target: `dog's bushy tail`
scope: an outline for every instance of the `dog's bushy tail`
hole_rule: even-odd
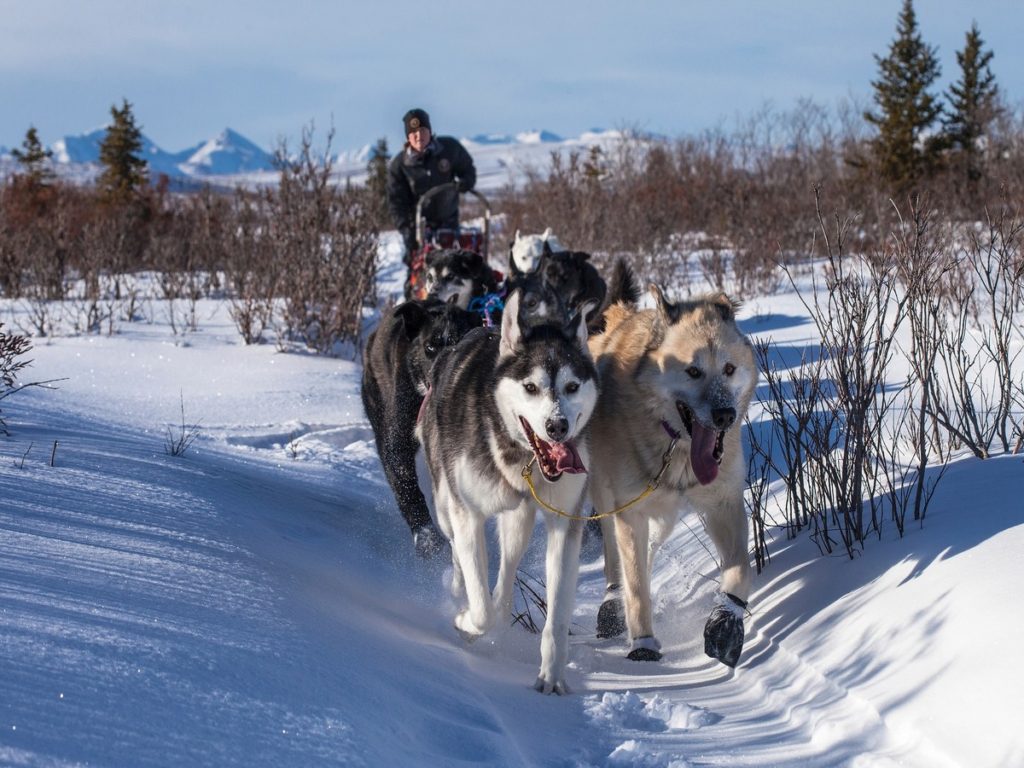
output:
[[[592,336],[601,333],[605,330],[605,313],[613,305],[620,302],[635,308],[639,301],[641,294],[640,288],[634,272],[621,256],[615,263],[612,269],[612,273],[608,282],[605,297],[598,311],[588,323],[588,330]]]
[[[631,267],[626,263],[625,259],[620,257],[614,264],[611,277],[609,281],[604,308],[615,303],[622,302],[635,307],[639,301],[641,293],[637,279]]]

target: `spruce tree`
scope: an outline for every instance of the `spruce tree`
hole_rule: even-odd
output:
[[[115,106],[111,107],[112,122],[100,147],[100,163],[104,168],[98,181],[98,185],[105,198],[110,202],[123,203],[131,200],[138,189],[146,184],[147,178],[147,163],[140,155],[142,148],[142,136],[140,127],[136,125],[132,110],[132,105],[125,99],[120,110]]]
[[[941,73],[936,48],[925,44],[919,32],[912,0],[905,0],[897,23],[897,35],[885,57],[875,55],[880,77],[872,83],[877,112],[864,112],[865,119],[879,130],[871,145],[876,166],[880,174],[892,187],[894,192],[906,192],[935,168],[942,142],[926,135],[942,114],[942,105],[929,90]]]
[[[25,170],[25,174],[31,183],[41,185],[45,184],[53,179],[54,173],[49,164],[53,154],[52,149],[44,148],[39,140],[35,126],[30,126],[26,133],[21,150],[13,149],[11,154]]]
[[[387,175],[389,156],[387,138],[380,138],[371,152],[367,167],[367,190],[375,222],[382,228],[388,226]]]
[[[945,129],[951,145],[958,151],[963,162],[962,166],[970,183],[976,181],[981,177],[979,150],[979,142],[998,113],[998,89],[989,66],[994,54],[983,49],[984,44],[976,22],[966,34],[965,48],[956,54],[961,73],[959,81],[950,86],[947,97],[952,112],[945,122]]]

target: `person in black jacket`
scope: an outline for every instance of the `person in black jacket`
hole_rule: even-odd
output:
[[[417,203],[421,196],[438,185],[456,181],[458,190],[437,193],[424,207],[423,212],[427,227],[433,230],[445,228],[457,229],[459,224],[458,193],[472,190],[476,182],[476,170],[471,156],[458,140],[450,136],[433,136],[428,113],[416,107],[408,111],[402,119],[407,140],[402,151],[393,158],[388,166],[387,193],[390,212],[406,246],[405,263],[409,265],[416,246],[415,217]]]

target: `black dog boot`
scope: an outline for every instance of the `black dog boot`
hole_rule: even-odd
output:
[[[705,652],[708,656],[715,658],[731,668],[736,667],[742,650],[744,638],[744,613],[747,603],[734,595],[727,593],[720,593],[717,604],[711,613],[704,630]]]
[[[652,636],[645,636],[634,639],[631,645],[631,651],[627,654],[627,658],[634,661],[659,661],[662,657],[660,641]]]
[[[625,632],[626,626],[623,601],[618,585],[612,584],[606,589],[605,598],[599,609],[597,620],[597,638],[605,639],[619,636]]]
[[[428,560],[436,557],[445,549],[446,541],[438,529],[431,522],[417,527],[412,532],[414,545],[417,556]]]

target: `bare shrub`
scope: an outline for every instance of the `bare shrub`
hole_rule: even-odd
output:
[[[755,435],[753,453],[775,469],[786,485],[785,522],[789,536],[810,524],[812,536],[824,554],[840,548],[852,558],[870,534],[880,535],[887,507],[902,535],[908,495],[901,494],[910,473],[883,441],[901,391],[887,389],[886,373],[894,351],[896,333],[907,314],[909,295],[898,291],[896,259],[890,251],[865,259],[846,252],[846,236],[851,222],[836,217],[831,229],[826,224],[816,195],[823,250],[823,284],[813,279],[810,297],[803,294],[792,277],[791,282],[812,319],[820,338],[820,357],[803,355],[786,376],[772,359],[770,345],[763,343],[756,347],[768,394],[761,403],[772,419],[768,437]],[[912,410],[896,420],[900,430],[918,431],[912,421]]]
[[[235,196],[233,231],[226,233],[228,239],[225,273],[230,306],[229,313],[245,344],[262,343],[265,332],[272,324],[278,287],[281,281],[282,264],[276,259],[272,241],[267,232],[264,199],[238,190]]]
[[[32,348],[29,340],[24,336],[3,332],[3,323],[0,323],[0,401],[19,389],[17,379],[20,372],[32,362],[24,358]],[[0,411],[0,433],[7,435],[7,426]]]
[[[172,456],[181,456],[191,447],[200,434],[198,424],[186,424],[183,395],[180,396],[180,423],[174,426],[167,425],[167,434],[165,442],[165,448],[167,453]]]
[[[293,159],[283,142],[275,154],[282,176],[275,193],[268,192],[266,202],[268,216],[266,237],[276,259],[284,265],[279,284],[283,300],[279,329],[279,342],[299,341],[319,353],[334,353],[339,344],[351,342],[354,355],[362,324],[362,310],[365,300],[373,295],[377,263],[377,233],[372,204],[365,189],[347,186],[341,190],[332,184],[331,135],[321,156],[313,150],[312,129],[306,129],[297,154]]]
[[[939,478],[944,472],[950,457],[947,441],[939,434],[935,411],[937,367],[945,325],[954,310],[951,276],[957,275],[959,266],[952,254],[948,239],[937,235],[934,213],[915,206],[893,238],[895,259],[903,289],[908,296],[907,317],[910,334],[909,348],[902,349],[911,368],[905,386],[905,409],[900,419],[888,429],[878,446],[884,451],[890,500],[901,535],[906,511],[911,510],[915,522],[924,519],[935,486],[927,480],[927,468],[937,461],[942,467]],[[907,455],[912,480],[901,489],[894,475],[902,455]]]

